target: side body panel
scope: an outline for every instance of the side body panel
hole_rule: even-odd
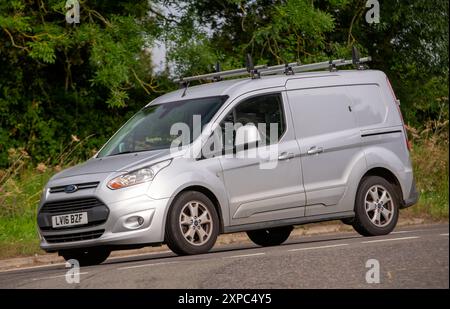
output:
[[[408,149],[405,138],[406,133],[402,122],[398,104],[390,91],[387,82],[386,76],[380,72],[374,82],[366,85],[356,85],[348,87],[348,92],[354,104],[358,123],[361,131],[362,143],[367,163],[367,170],[374,168],[385,168],[394,174],[398,180],[402,190],[403,199],[405,200],[409,197],[413,182],[413,172]]]
[[[361,138],[360,131],[356,124],[356,120],[353,109],[352,102],[347,94],[346,86],[335,86],[307,89],[295,89],[295,83],[288,83],[288,96],[293,116],[296,135],[301,151],[301,155],[303,170],[303,178],[307,199],[306,216],[340,212],[353,209],[353,203],[344,197],[354,195],[357,184],[354,180],[366,167],[364,153],[361,147]]]

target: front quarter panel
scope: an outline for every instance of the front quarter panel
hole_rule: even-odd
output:
[[[200,186],[206,188],[214,194],[219,202],[220,210],[224,226],[229,226],[229,221],[228,200],[225,189],[221,171],[221,166],[218,158],[212,158],[197,160],[190,158],[180,157],[174,159],[168,167],[160,171],[150,185],[148,195],[153,199],[162,199],[169,198],[171,203],[178,193],[191,186]]]

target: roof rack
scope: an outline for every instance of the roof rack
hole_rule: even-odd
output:
[[[337,67],[349,65],[353,65],[357,70],[362,70],[368,68],[363,64],[371,61],[371,56],[367,57],[361,58],[358,50],[354,47],[352,47],[352,60],[340,59],[308,64],[303,64],[296,62],[272,66],[262,65],[254,66],[251,56],[247,53],[246,67],[244,68],[222,71],[220,69],[220,64],[216,64],[216,72],[194,76],[177,78],[173,81],[186,86],[192,81],[206,80],[219,81],[225,77],[230,78],[230,77],[249,76],[253,79],[257,79],[261,76],[280,74],[292,75],[296,73],[327,69],[331,72],[336,71]]]

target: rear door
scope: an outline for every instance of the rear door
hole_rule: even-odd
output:
[[[352,102],[346,92],[346,87],[342,86],[294,90],[287,92],[294,122],[295,131],[301,154],[301,162],[303,169],[303,180],[306,193],[306,216],[331,213],[340,211],[337,207],[347,188],[348,176],[352,167],[352,163],[361,155],[360,148],[361,137],[352,108]]]

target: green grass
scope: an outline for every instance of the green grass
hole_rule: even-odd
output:
[[[44,171],[39,171],[35,168],[26,168],[20,170],[16,176],[9,176],[0,185],[0,258],[6,258],[44,253],[39,247],[39,241],[36,226],[36,213],[42,189],[48,180],[56,171],[52,168],[48,168]],[[401,216],[425,217],[425,218],[438,221],[443,220],[448,220],[449,211],[448,176],[448,157],[449,151],[447,145],[438,145],[431,143],[426,143],[421,146],[415,146],[411,154],[413,161],[416,182],[421,194],[420,200],[418,204],[403,211]],[[0,171],[0,179],[5,179],[6,171]]]
[[[19,216],[17,217],[6,218],[4,217],[0,218],[0,258],[5,258],[19,256],[29,256],[37,253],[40,254],[45,253],[39,247],[38,235],[36,231],[35,216]]]
[[[39,253],[44,253],[39,247],[39,239],[36,224],[36,218],[37,208],[42,190],[46,183],[54,172],[52,170],[44,172],[40,172],[34,169],[29,168],[18,175],[9,177],[7,181],[2,184],[0,194],[0,258],[4,258],[16,256],[24,256]]]
[[[435,220],[448,220],[449,214],[449,152],[448,145],[440,145],[428,142],[423,145],[414,147],[411,153],[417,187],[420,193],[420,199],[418,204],[407,209],[407,213],[415,215],[425,216]]]

